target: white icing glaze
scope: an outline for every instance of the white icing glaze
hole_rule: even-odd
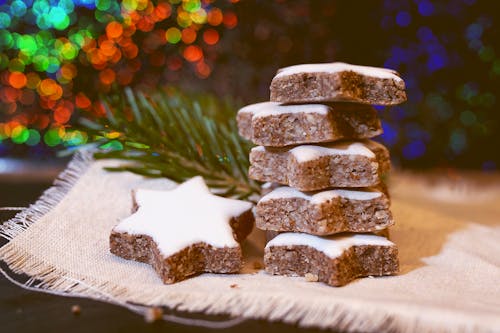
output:
[[[282,186],[275,189],[270,192],[260,199],[260,202],[263,202],[268,201],[273,199],[290,198],[302,198],[308,200],[310,200],[311,196],[294,188],[286,186]]]
[[[322,156],[329,155],[362,155],[370,158],[374,158],[375,154],[364,144],[360,142],[343,142],[341,143],[336,143],[328,145],[318,146],[320,145],[303,145],[292,148],[290,151],[298,162],[304,162],[316,159]]]
[[[249,113],[256,114],[268,108],[280,105],[280,103],[272,102],[261,102],[259,103],[251,104],[243,107],[239,109],[238,113]]]
[[[273,185],[273,183],[271,182],[266,182],[260,186],[262,187],[260,188],[264,189],[268,189],[272,187]]]
[[[403,81],[396,72],[390,69],[375,67],[354,65],[341,62],[335,62],[333,63],[303,64],[283,68],[279,70],[275,77],[275,78],[301,73],[335,73],[345,71],[351,71],[362,75],[384,79],[392,79],[396,81]]]
[[[277,105],[269,106],[263,109],[259,113],[254,114],[254,118],[283,114],[308,113],[314,113],[318,114],[325,115],[329,112],[330,108],[326,105],[320,104],[302,104],[298,105]]]
[[[273,246],[294,246],[299,245],[311,247],[326,254],[329,258],[335,258],[341,255],[346,250],[352,246],[370,245],[385,246],[391,246],[395,244],[384,237],[368,234],[348,234],[323,237],[302,233],[293,233],[289,232],[280,234],[267,243],[266,249]]]
[[[371,200],[379,197],[383,194],[382,193],[377,191],[371,190],[363,190],[365,191],[357,190],[352,190],[338,189],[334,191],[341,197],[342,197],[354,200]]]
[[[169,191],[148,190],[142,189],[137,190],[135,195],[139,208],[134,214],[121,221],[113,230],[120,232],[126,232],[133,235],[146,235],[152,237],[163,256],[167,257],[195,243],[204,242],[218,248],[238,246],[229,223],[230,219],[240,215],[253,206],[250,202],[224,198],[211,194],[202,177],[197,176],[181,184],[173,190]]]
[[[319,204],[328,200],[330,200],[336,197],[342,197],[353,200],[371,200],[379,197],[383,194],[377,191],[369,190],[351,190],[337,189],[318,192],[312,194],[308,194],[291,187],[285,186],[275,189],[260,199],[260,202],[265,202],[273,199],[302,198],[307,200],[314,204]]]
[[[251,147],[251,152],[256,151],[264,151],[266,150],[264,146],[256,146],[252,148]]]
[[[254,118],[276,115],[284,114],[305,113],[313,113],[325,115],[329,112],[330,108],[329,106],[322,104],[311,104],[289,105],[283,105],[279,103],[273,102],[263,102],[259,103],[248,105],[240,109],[237,113],[251,113]]]

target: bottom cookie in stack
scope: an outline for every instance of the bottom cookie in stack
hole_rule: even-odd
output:
[[[268,242],[265,248],[264,261],[266,272],[277,275],[296,276],[304,276],[310,281],[318,281],[326,283],[332,286],[342,286],[359,277],[392,275],[399,271],[398,250],[396,245],[384,237],[371,234],[340,234],[332,236],[323,237],[301,233],[286,232],[278,235]]]

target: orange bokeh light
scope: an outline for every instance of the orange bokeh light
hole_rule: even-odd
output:
[[[139,50],[136,44],[130,43],[132,44],[129,44],[125,47],[123,47],[123,54],[126,58],[131,59],[136,58],[138,54]]]
[[[61,68],[60,70],[61,74],[65,79],[70,80],[74,78],[77,74],[77,69],[75,65],[71,64],[64,64]]]
[[[114,53],[117,52],[117,48],[115,47],[115,43],[111,40],[106,40],[101,43],[100,48],[102,54],[109,58],[112,57],[113,57]]]
[[[184,49],[183,55],[186,60],[191,62],[195,62],[200,60],[203,56],[203,53],[199,46],[191,45]]]
[[[12,72],[9,76],[9,84],[14,88],[20,89],[27,85],[27,80],[26,75],[20,72]]]
[[[75,98],[75,104],[78,108],[85,109],[91,106],[91,102],[89,98],[82,92],[81,92],[77,94]]]
[[[51,79],[45,79],[43,80],[42,80],[39,86],[39,91],[41,95],[46,96],[52,95],[56,93],[58,84],[53,80]]]
[[[238,22],[237,16],[233,12],[229,11],[223,14],[223,22],[225,26],[229,29],[235,28]]]
[[[182,30],[182,41],[186,44],[190,44],[194,42],[196,40],[197,34],[195,30],[191,28],[186,28]]]
[[[202,78],[206,78],[210,75],[211,71],[211,69],[205,62],[201,61],[197,63],[196,68],[198,76]]]
[[[212,29],[207,29],[203,34],[203,39],[206,44],[211,45],[216,45],[219,40],[219,34],[216,30]]]
[[[115,80],[116,77],[116,73],[111,69],[109,68],[104,70],[99,73],[99,78],[102,83],[108,85],[112,84]]]
[[[208,23],[213,26],[217,26],[221,24],[223,20],[223,15],[221,10],[217,8],[213,8],[215,9],[211,9],[208,13],[207,18]]]
[[[161,4],[160,2],[154,10],[154,14],[158,20],[159,21],[160,21],[167,18],[171,15],[171,8],[170,4],[166,2],[162,2]]]
[[[117,22],[113,21],[112,20],[106,27],[106,33],[109,39],[110,38],[119,38],[123,33],[123,28],[121,24]]]
[[[63,124],[69,121],[70,118],[72,113],[70,109],[67,106],[63,105],[59,105],[54,111],[53,117],[56,122],[60,124]]]

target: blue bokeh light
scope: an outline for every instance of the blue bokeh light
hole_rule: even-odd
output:
[[[409,160],[413,160],[421,157],[425,154],[426,150],[426,148],[425,143],[421,140],[414,140],[404,146],[402,152],[404,157]]]
[[[419,13],[423,16],[430,16],[435,13],[435,8],[432,2],[425,0],[418,2],[418,9]]]
[[[404,27],[406,27],[410,25],[411,21],[411,14],[405,11],[400,11],[396,16],[396,22],[399,26]]]
[[[399,140],[398,135],[398,131],[397,127],[394,126],[385,121],[382,121],[383,134],[380,137],[381,141],[385,144],[390,147],[395,145],[398,141]]]
[[[436,40],[436,37],[433,32],[430,28],[426,26],[421,26],[417,31],[417,36],[420,40],[424,42],[428,42]]]
[[[444,55],[435,53],[437,54],[431,54],[427,62],[427,66],[430,71],[432,72],[436,71],[445,67],[447,63],[447,59]]]
[[[480,39],[483,33],[483,29],[482,25],[478,24],[479,23],[475,23],[468,26],[465,34],[467,39],[471,40]]]

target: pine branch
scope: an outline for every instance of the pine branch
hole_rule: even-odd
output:
[[[252,195],[260,192],[260,188],[256,182],[248,178],[247,172],[249,167],[248,154],[251,144],[238,136],[235,115],[236,105],[230,100],[220,100],[208,94],[191,95],[185,94],[174,88],[162,88],[147,95],[142,92],[126,89],[123,96],[104,97],[103,101],[106,112],[106,117],[96,122],[86,119],[81,122],[100,144],[101,150],[94,154],[95,158],[113,158],[128,161],[125,165],[108,169],[114,171],[128,171],[151,177],[165,177],[180,182],[198,175],[203,176],[208,186],[221,195],[247,200]]]

